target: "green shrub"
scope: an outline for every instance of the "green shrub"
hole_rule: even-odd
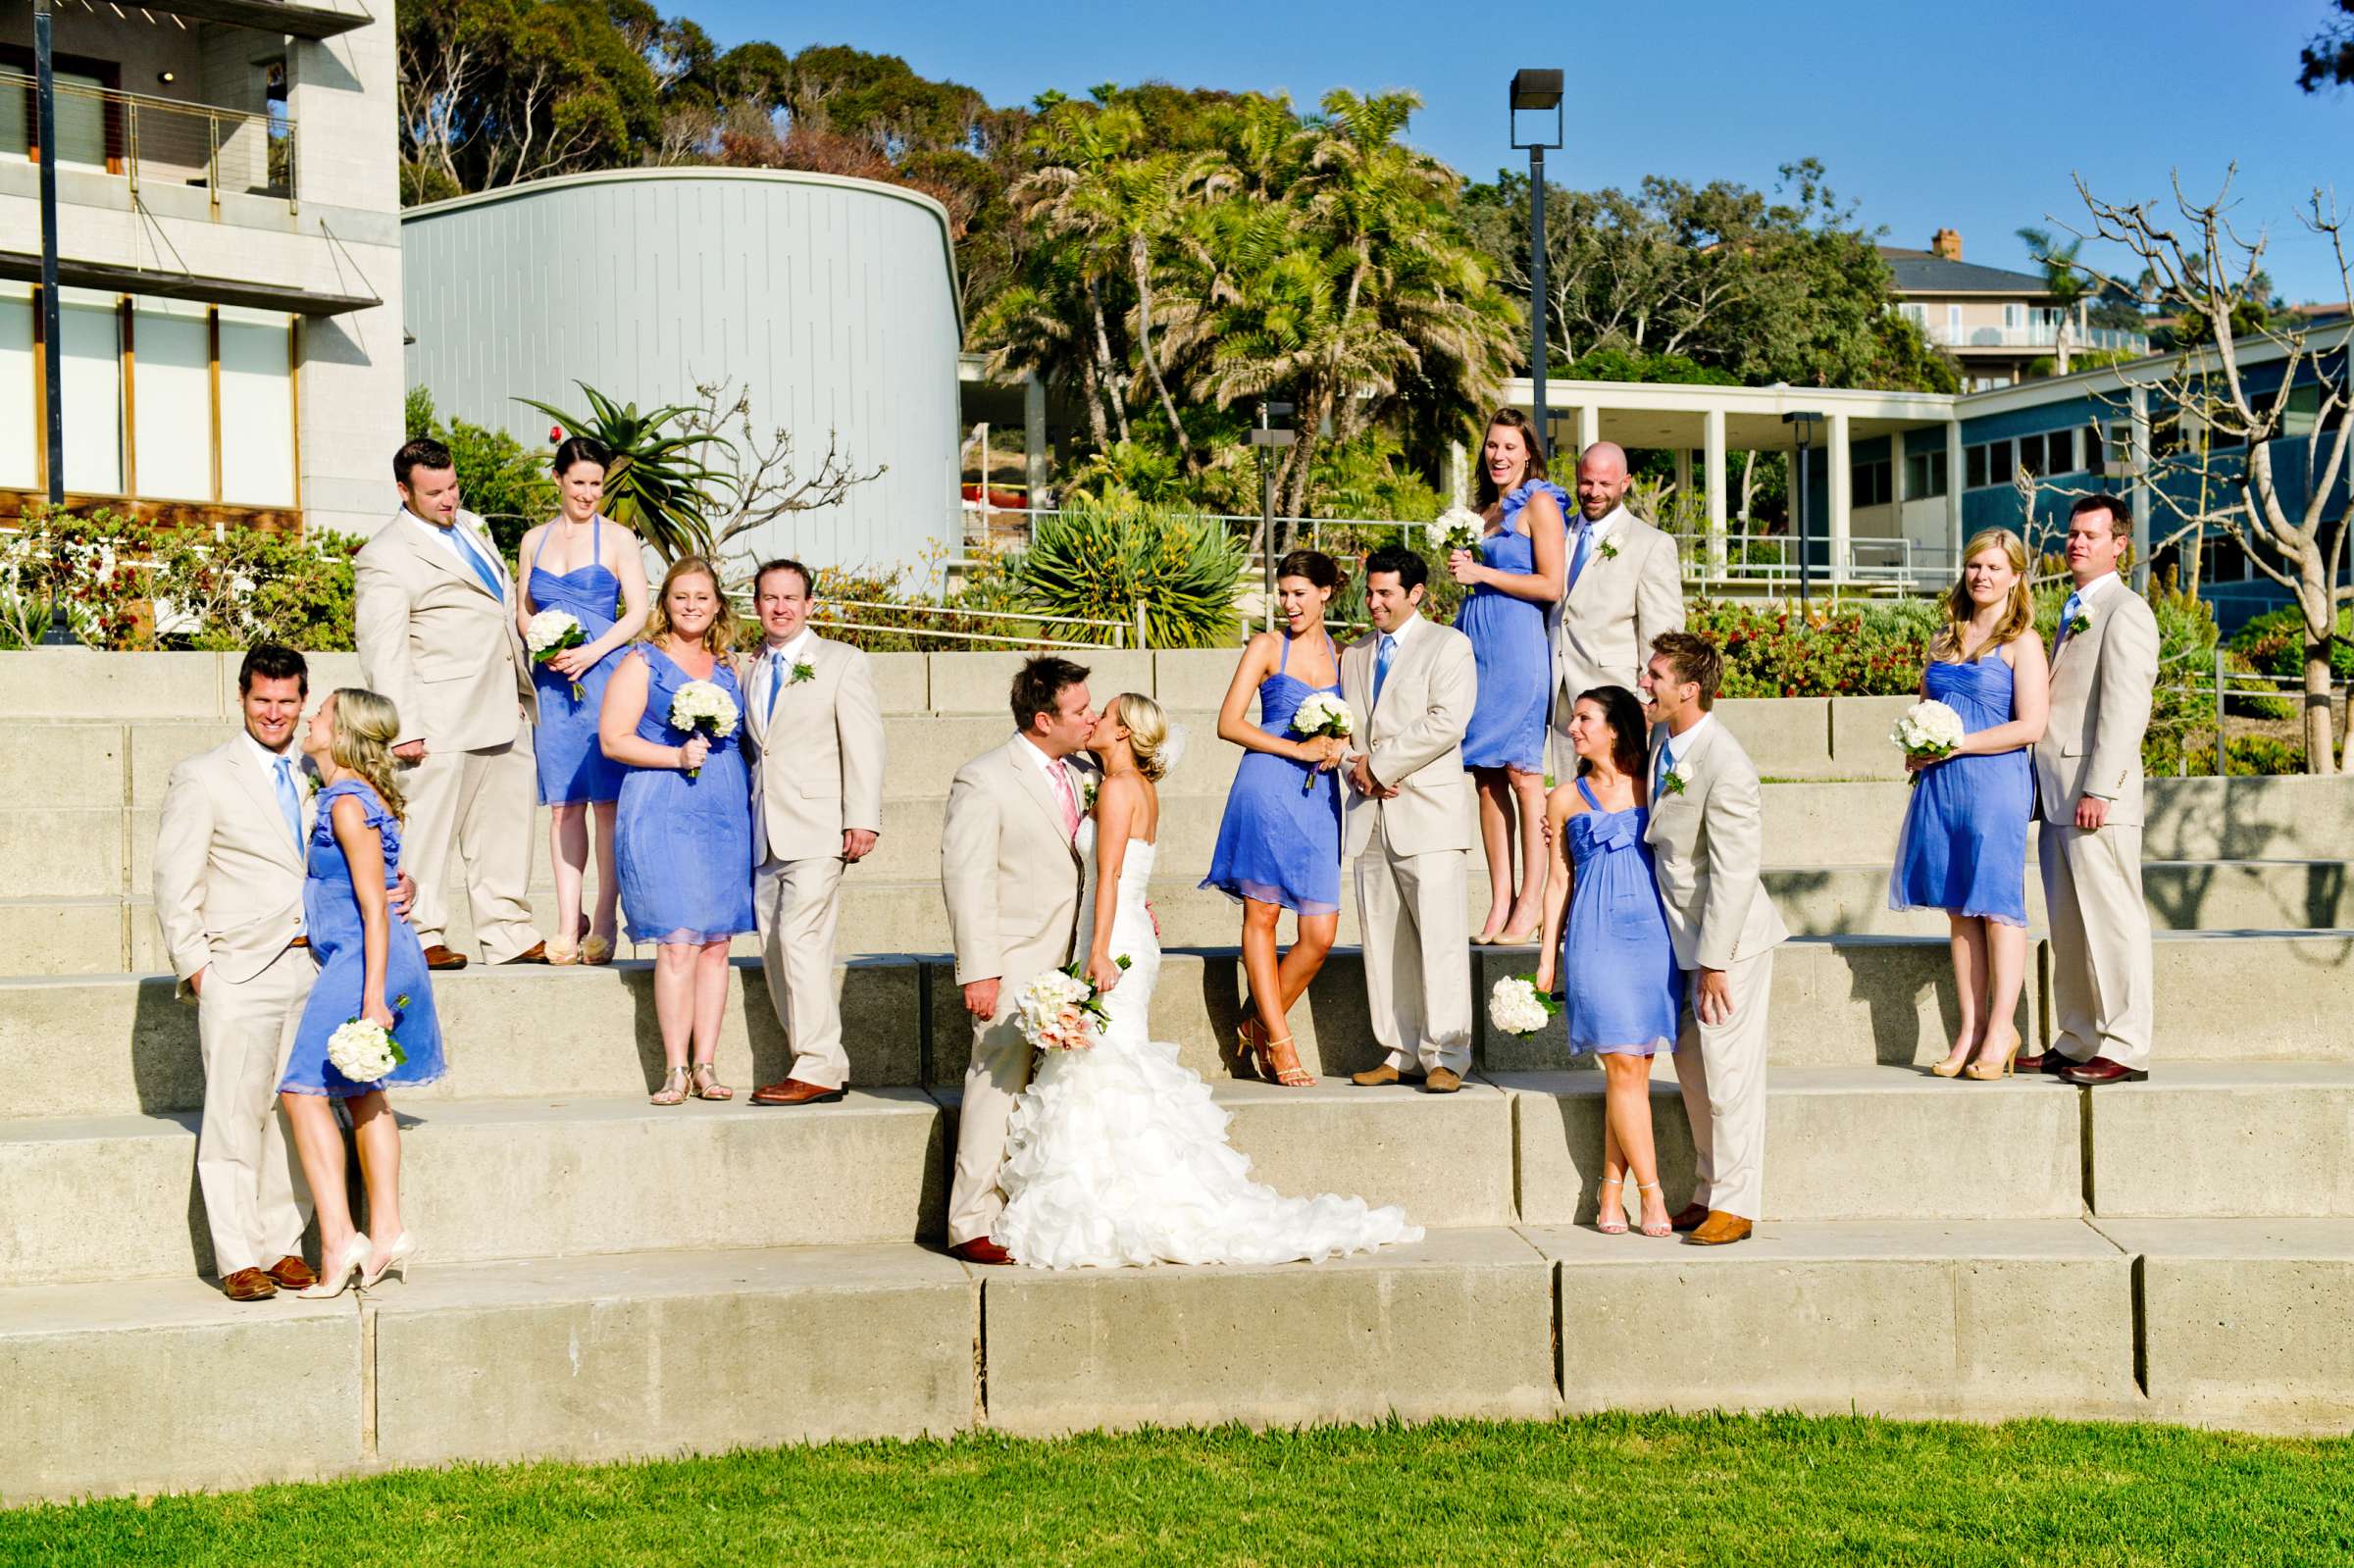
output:
[[[2229,736],[2227,741],[2228,775],[2240,777],[2297,775],[2304,773],[2304,752],[2301,743],[2262,734]],[[2215,749],[2212,734],[2204,739],[2194,739],[2180,747],[2166,747],[2161,755],[2153,758],[2145,745],[2145,765],[2152,774],[2171,776],[2180,772],[2193,776],[2214,776]]]
[[[172,646],[235,652],[267,640],[305,651],[346,651],[353,648],[354,575],[351,560],[363,541],[333,533],[302,538],[233,529],[217,537],[191,531],[170,532],[160,536],[147,588],[152,599],[168,605],[174,630],[165,640]]]
[[[2304,675],[2304,623],[2302,611],[2292,604],[2257,617],[2242,626],[2231,639],[2231,646],[2245,656],[2254,670],[2301,683]],[[2354,641],[2340,640],[2331,643],[2330,661],[2335,682],[2354,682]],[[2341,638],[2354,638],[2354,607],[2339,611],[2337,631]]]
[[[1892,605],[1805,612],[1793,607],[1698,600],[1687,609],[1687,629],[1715,640],[1726,667],[1721,694],[1728,697],[1792,697],[1837,695],[1900,695],[1919,689],[1932,620],[1915,608]]]
[[[153,529],[101,507],[83,516],[35,506],[27,509],[12,531],[0,534],[0,595],[5,595],[9,618],[0,639],[17,648],[37,644],[49,626],[52,601],[64,597],[71,627],[86,646],[124,650],[154,645],[145,564],[156,548]]]
[[[1139,604],[1143,605],[1151,647],[1162,648],[1209,647],[1233,642],[1238,630],[1236,591],[1248,552],[1219,522],[1115,494],[1106,500],[1075,495],[1059,514],[1037,521],[1030,544],[1013,565],[1027,611],[1040,614],[1134,625]],[[1109,643],[1113,635],[1109,628],[1088,628],[1087,633]]]

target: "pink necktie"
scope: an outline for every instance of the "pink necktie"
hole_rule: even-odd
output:
[[[1080,820],[1080,812],[1066,769],[1058,760],[1050,765],[1051,774],[1062,800],[1066,835],[1075,835]]]

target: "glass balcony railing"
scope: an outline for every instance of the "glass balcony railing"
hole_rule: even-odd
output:
[[[2030,323],[2016,327],[1965,324],[1960,327],[1932,318],[1919,323],[1931,343],[1948,348],[2056,349],[2060,332],[2057,324],[2048,322]],[[2069,346],[2075,350],[2093,349],[2140,354],[2148,353],[2148,336],[2140,332],[2099,328],[2070,327],[2068,333]]]
[[[216,206],[225,192],[295,201],[295,129],[292,120],[60,81],[55,84],[57,167],[126,177],[134,196],[152,186],[199,187]],[[30,142],[36,85],[32,76],[0,71],[0,161],[27,161],[42,155]]]

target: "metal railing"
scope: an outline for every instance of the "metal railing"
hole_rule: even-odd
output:
[[[126,177],[135,197],[144,185],[203,187],[214,205],[225,192],[272,197],[295,206],[295,127],[292,120],[60,81],[56,84],[59,165]],[[0,71],[0,127],[31,126],[36,84],[31,76]],[[26,158],[30,151],[23,132],[8,133],[0,154]]]
[[[2229,669],[2229,647],[2219,639],[2207,681],[2187,679],[2163,688],[2171,693],[2191,696],[2212,695],[2212,713],[2215,777],[2229,775],[2229,738],[2226,720],[2227,710],[2233,698],[2271,698],[2302,704],[2307,698],[2303,676],[2275,676],[2258,671]],[[2326,698],[2333,711],[2354,696],[2354,683],[2331,681]],[[2186,772],[2189,759],[2188,734],[2177,752],[2181,769]],[[2303,732],[2300,724],[2297,744],[2303,746]],[[2177,656],[2187,665],[2187,656]]]
[[[810,617],[808,624],[822,630],[896,636],[985,647],[1077,649],[1143,648],[1149,645],[1146,606],[1139,601],[1132,620],[1120,621],[943,605],[826,599],[819,600],[823,614]],[[738,593],[738,609],[748,618],[753,614],[750,594]],[[1068,633],[1083,629],[1109,634],[1082,640]],[[1011,623],[1007,630],[991,630],[995,623]]]
[[[2016,327],[1993,325],[1965,325],[1957,329],[1947,322],[1932,318],[1917,321],[1931,343],[1946,347],[1988,348],[2057,348],[2059,327],[2051,322],[2031,323]],[[2107,328],[2079,328],[2072,325],[2067,332],[2071,349],[2116,351],[2142,354],[2149,352],[2146,333]]]

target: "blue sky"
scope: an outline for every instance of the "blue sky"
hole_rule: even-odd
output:
[[[2270,272],[2290,298],[2342,297],[2329,252],[2292,218],[2312,187],[2336,181],[2339,204],[2354,218],[2354,92],[2309,98],[2294,86],[2296,51],[2325,17],[2325,0],[2159,0],[2078,9],[1997,0],[1962,7],[1902,0],[1773,8],[1715,0],[1470,6],[1308,0],[975,4],[972,0],[668,0],[726,45],[763,37],[791,50],[825,41],[903,56],[921,74],[970,83],[997,105],[1024,103],[1049,86],[1076,94],[1106,79],[1287,91],[1305,103],[1334,86],[1415,89],[1425,104],[1409,139],[1476,178],[1510,161],[1504,109],[1508,80],[1518,66],[1561,66],[1576,97],[1563,150],[1549,156],[1549,172],[1563,184],[1630,185],[1648,173],[1769,185],[1780,163],[1811,154],[1826,163],[1832,186],[1894,243],[1921,247],[1940,224],[1960,229],[1970,261],[2025,267],[2017,228],[2080,216],[2072,170],[2109,199],[2163,198],[2175,168],[2192,193],[2211,192],[2235,158],[2238,220],[2271,230]]]

